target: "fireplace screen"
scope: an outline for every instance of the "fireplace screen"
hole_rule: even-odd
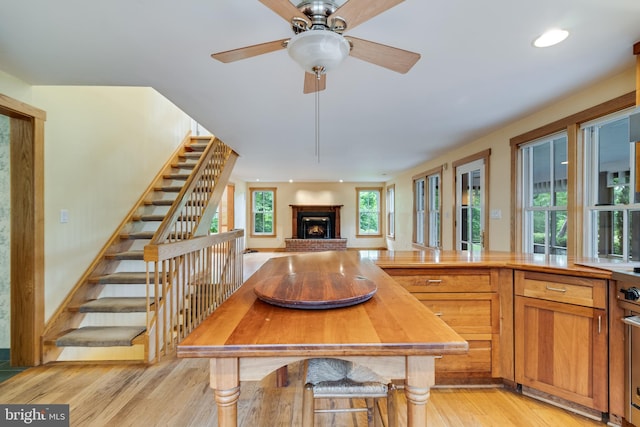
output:
[[[302,219],[302,232],[303,238],[308,239],[318,239],[329,238],[332,236],[331,229],[331,221],[329,217],[311,217],[307,216]]]

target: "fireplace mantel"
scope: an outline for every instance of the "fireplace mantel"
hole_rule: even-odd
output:
[[[333,224],[335,239],[340,239],[340,212],[342,205],[290,205],[292,209],[292,239],[302,238],[304,236],[298,236],[298,212],[324,212],[333,213],[335,216],[335,224]]]

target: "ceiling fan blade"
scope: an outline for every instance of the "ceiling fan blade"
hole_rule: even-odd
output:
[[[269,8],[284,19],[289,22],[295,17],[299,18],[303,20],[309,25],[311,25],[309,18],[299,10],[288,0],[258,0],[263,4]]]
[[[345,38],[351,42],[353,47],[350,53],[351,56],[359,59],[403,74],[408,72],[420,58],[420,54],[381,44],[349,36]]]
[[[332,17],[339,17],[344,19],[347,24],[347,30],[350,30],[362,23],[395,6],[405,0],[347,0],[344,4],[337,9],[333,14],[328,17],[328,22],[331,22]]]
[[[226,51],[212,54],[211,57],[224,63],[228,63],[264,54],[283,49],[286,47],[286,42],[290,39],[283,39],[264,43]]]
[[[306,94],[324,90],[326,89],[326,74],[321,74],[319,81],[314,74],[305,71],[304,86],[303,93]]]

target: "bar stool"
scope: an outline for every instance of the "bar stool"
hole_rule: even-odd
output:
[[[398,423],[395,400],[396,389],[392,383],[380,377],[368,368],[339,359],[319,358],[306,360],[305,367],[305,384],[303,392],[303,414],[302,427],[314,427],[314,413],[355,412],[367,412],[368,426],[373,427],[375,418],[375,409],[378,405],[378,399],[387,398],[387,427],[396,427]],[[367,407],[336,409],[315,409],[315,403],[316,399],[340,399],[343,398],[349,399],[358,398],[364,399]],[[380,427],[376,421],[375,427]]]

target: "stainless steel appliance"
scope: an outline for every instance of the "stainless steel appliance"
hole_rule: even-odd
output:
[[[627,344],[625,362],[625,403],[626,407],[625,418],[628,422],[636,426],[640,427],[640,284],[640,274],[636,273],[631,273],[626,275],[623,280],[618,279],[618,304],[625,310],[625,315],[622,320],[627,326],[626,339]]]

